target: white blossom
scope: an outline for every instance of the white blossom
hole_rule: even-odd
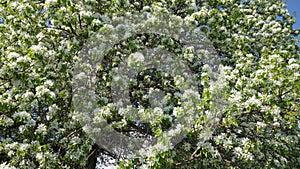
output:
[[[43,135],[47,134],[47,128],[45,124],[39,124],[36,131],[35,130],[36,134],[39,134]]]
[[[6,163],[8,162],[3,162],[5,163],[1,163],[0,166],[1,169],[16,169],[16,167],[11,166],[8,164]]]

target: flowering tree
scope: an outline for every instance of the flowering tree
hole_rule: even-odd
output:
[[[0,72],[0,168],[91,168],[102,167],[109,162],[122,168],[282,168],[300,168],[299,125],[299,78],[299,50],[297,37],[300,33],[292,28],[295,19],[288,12],[283,1],[279,0],[203,0],[145,1],[123,0],[116,1],[88,0],[81,1],[77,0],[15,1],[6,0],[0,3],[0,29],[1,67]],[[194,58],[187,50],[180,53],[181,42],[167,34],[159,37],[155,34],[138,34],[121,40],[104,54],[104,59],[97,72],[98,82],[94,92],[99,96],[97,102],[98,108],[94,120],[101,116],[108,124],[113,124],[115,130],[127,136],[148,138],[162,135],[180,117],[191,111],[196,115],[190,128],[183,128],[187,135],[174,146],[164,147],[158,151],[152,150],[138,156],[125,157],[109,150],[103,145],[96,144],[95,138],[83,124],[89,118],[80,114],[73,104],[77,92],[74,88],[74,69],[82,59],[81,54],[89,39],[97,35],[99,31],[110,37],[114,32],[112,21],[119,17],[125,16],[130,18],[135,12],[150,13],[153,18],[163,12],[178,23],[185,22],[196,27],[205,35],[216,52],[222,64],[221,80],[212,87],[209,74],[211,70],[202,62]],[[197,81],[198,91],[185,90],[181,96],[177,84],[181,84],[181,76],[171,76],[155,69],[146,69],[136,74],[137,82],[130,85],[130,101],[136,108],[145,107],[138,110],[152,118],[153,122],[140,122],[116,111],[109,105],[112,101],[110,84],[114,81],[114,77],[105,74],[127,57],[133,65],[143,64],[145,58],[139,51],[142,45],[149,47],[164,46],[167,50],[182,56]],[[145,89],[154,93],[159,89],[165,91],[166,97],[160,100],[165,102],[169,109],[165,110],[157,108],[146,110],[154,99],[149,98]],[[218,116],[214,116],[212,129],[207,130],[207,124],[211,123],[210,115],[219,105],[213,100],[217,97],[225,98],[225,106],[217,110]],[[201,99],[191,108],[184,109],[184,97],[197,98],[198,94]],[[75,78],[84,79],[84,75],[77,72]],[[91,66],[87,64],[83,68]]]

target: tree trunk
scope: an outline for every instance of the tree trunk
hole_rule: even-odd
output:
[[[90,153],[88,158],[88,162],[85,168],[86,169],[95,169],[96,167],[98,154],[98,150],[99,148],[97,144],[94,144],[92,147],[91,153]]]

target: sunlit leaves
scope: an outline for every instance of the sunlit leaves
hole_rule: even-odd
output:
[[[0,168],[79,168],[85,165],[92,151],[93,140],[86,136],[78,121],[76,114],[71,108],[72,90],[72,69],[77,55],[87,39],[98,31],[109,30],[109,25],[103,25],[106,21],[118,16],[144,10],[152,11],[170,12],[190,23],[199,26],[215,47],[224,65],[223,79],[222,83],[224,92],[210,86],[209,79],[210,70],[204,67],[199,74],[203,91],[201,91],[201,102],[197,105],[201,111],[186,139],[171,149],[156,155],[150,153],[144,159],[122,160],[118,162],[121,168],[143,167],[148,168],[290,168],[299,168],[299,122],[300,74],[299,51],[296,38],[300,33],[292,28],[295,18],[289,15],[282,0],[232,0],[184,1],[180,0],[168,1],[145,1],[123,0],[114,1],[90,0],[81,1],[77,0],[15,1],[8,0],[0,4],[0,163]],[[182,80],[178,77],[173,81],[169,81],[170,77],[148,71],[141,75],[139,84],[132,84],[132,90],[145,86],[156,87],[153,81],[164,80],[161,84],[169,87],[181,84]],[[216,123],[215,130],[203,133],[203,126],[210,118],[210,110],[221,105],[211,104],[214,92],[226,96],[226,105]],[[154,112],[147,112],[143,115],[151,117],[156,112],[155,121],[152,125],[154,134],[159,135],[171,124],[170,114],[165,114],[157,108]],[[124,45],[119,51],[127,54],[133,63],[143,64],[144,58],[138,53],[130,53],[139,47],[132,38],[130,43]],[[166,96],[167,104],[175,106],[174,112],[180,114],[182,110],[176,106],[180,100],[175,91]],[[151,101],[142,90],[132,92],[133,99],[146,106]],[[162,43],[174,51],[179,46],[167,37]],[[134,119],[124,119],[118,125],[125,131]],[[193,64],[192,48],[183,56]],[[99,157],[105,162],[108,153],[103,150]],[[105,105],[108,101],[103,98],[98,104]],[[156,42],[156,38],[144,36],[148,40]],[[109,84],[112,79],[107,78],[105,82]],[[101,65],[104,70],[109,65]],[[109,119],[120,118],[116,116]]]

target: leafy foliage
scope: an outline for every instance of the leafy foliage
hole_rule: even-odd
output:
[[[300,66],[298,41],[296,38],[300,33],[292,28],[295,18],[289,15],[283,0],[190,0],[154,1],[116,0],[112,1],[96,0],[56,0],[34,1],[27,0],[17,1],[7,0],[0,4],[0,28],[0,136],[0,168],[91,168],[100,167],[114,159],[120,168],[290,168],[300,168],[299,130]],[[222,86],[226,90],[219,92],[226,96],[228,105],[223,110],[222,115],[217,119],[213,130],[203,131],[203,127],[208,120],[201,113],[212,109],[211,98],[214,89],[206,83],[205,69],[194,68],[202,82],[199,93],[202,99],[200,105],[199,118],[195,119],[195,123],[185,139],[172,148],[157,154],[150,152],[143,158],[123,159],[94,143],[94,139],[87,135],[72,108],[72,89],[73,67],[80,51],[88,39],[101,29],[105,29],[106,20],[113,20],[116,16],[129,15],[137,11],[164,11],[200,28],[212,43],[220,56],[223,66]],[[176,88],[171,88],[176,82],[154,70],[148,70],[139,75],[140,84],[132,84],[132,102],[141,104],[146,107],[149,101],[141,96],[146,93],[142,87],[165,87],[172,94],[168,104],[176,108],[180,100],[175,96]],[[126,134],[132,128],[145,135],[159,134],[160,128],[167,129],[172,120],[162,118],[159,122],[152,125],[144,124],[138,127],[130,120],[117,130]],[[129,39],[123,48],[117,48],[109,54],[119,51],[132,53],[137,49],[129,48],[134,39]],[[122,120],[117,113],[106,117],[109,122]],[[148,36],[146,40],[150,45],[157,43],[157,38]],[[169,81],[168,86],[163,86],[160,80]],[[128,46],[130,51],[121,51]],[[107,59],[106,67],[112,64]],[[154,80],[158,83],[149,83]]]

